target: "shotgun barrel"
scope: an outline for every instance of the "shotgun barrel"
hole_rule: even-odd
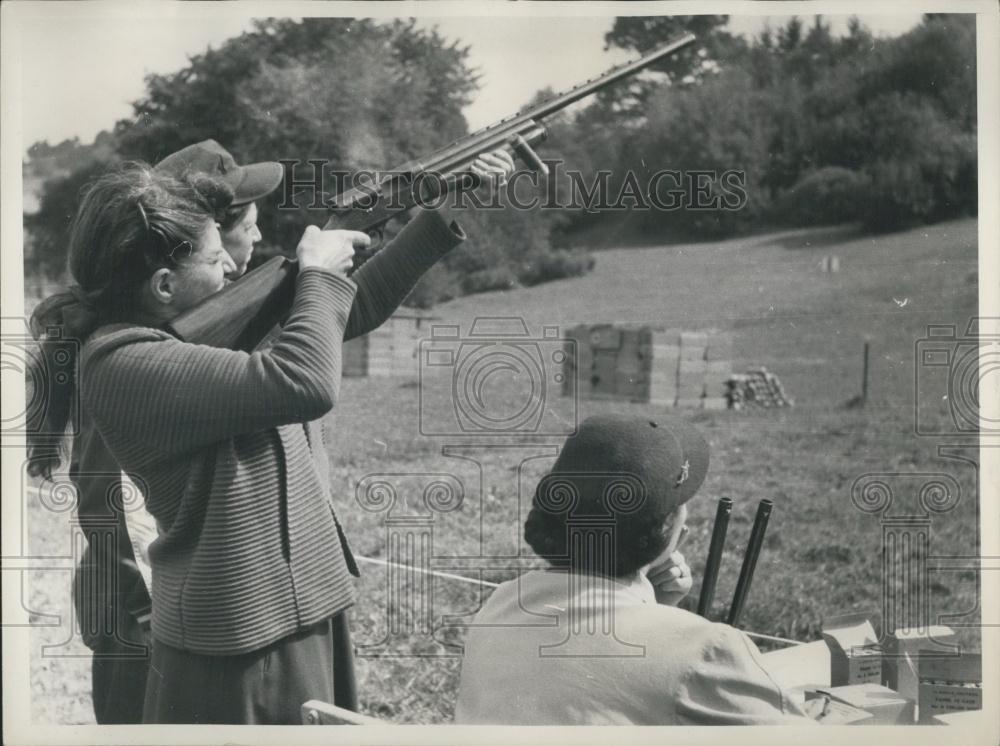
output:
[[[458,140],[423,157],[386,172],[381,181],[352,188],[338,195],[329,202],[330,214],[324,229],[348,229],[378,235],[389,220],[423,203],[426,189],[434,196],[476,188],[479,179],[469,168],[478,156],[502,147],[539,172],[547,167],[532,149],[547,138],[543,119],[608,85],[618,82],[687,47],[697,39],[688,32],[640,57]],[[253,350],[288,313],[292,304],[298,267],[295,261],[274,259],[172,321],[167,328],[178,337],[188,342],[248,351]],[[355,268],[378,249],[376,245],[356,257]]]
[[[697,611],[700,616],[707,618],[714,596],[719,569],[733,503],[731,498],[723,497],[719,501],[716,513],[711,541],[702,582]]]
[[[354,188],[336,196],[330,205],[333,213],[326,227],[367,231],[382,224],[401,209],[407,209],[413,205],[414,198],[408,187],[418,175],[427,173],[443,175],[467,172],[470,164],[481,154],[503,147],[524,160],[532,160],[538,170],[543,165],[530,149],[545,139],[546,133],[542,120],[607,86],[628,78],[659,61],[675,54],[696,41],[695,35],[686,33],[647,52],[638,58],[613,68],[572,88],[528,107],[491,125],[484,127],[418,159],[410,161],[390,171],[386,182],[372,187]]]
[[[754,523],[736,588],[726,623],[732,626],[736,626],[748,595],[756,564],[761,550],[766,529],[773,505],[772,500],[764,499],[759,503]]]

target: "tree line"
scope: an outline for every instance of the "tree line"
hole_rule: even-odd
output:
[[[571,202],[571,190],[606,179],[605,190],[618,201],[614,211],[584,205],[557,210],[467,210],[459,217],[470,238],[421,281],[408,302],[422,307],[468,293],[533,284],[588,272],[595,259],[581,248],[601,225],[614,224],[617,242],[711,239],[771,227],[859,221],[872,230],[890,230],[976,212],[976,111],[975,20],[973,15],[928,15],[914,30],[894,38],[876,38],[855,18],[839,39],[821,16],[808,24],[797,18],[748,40],[727,31],[727,16],[619,17],[606,37],[607,46],[643,52],[686,30],[696,33],[698,43],[643,75],[601,92],[575,114],[555,117],[542,157],[562,159],[554,188]],[[147,76],[145,96],[133,103],[133,113],[89,145],[35,143],[24,173],[39,182],[39,210],[26,216],[26,273],[59,278],[65,266],[66,233],[82,187],[94,176],[121,160],[155,161],[188,144],[212,137],[228,148],[239,161],[324,158],[330,169],[347,172],[385,169],[427,153],[468,132],[462,111],[478,89],[467,49],[409,21],[334,19],[258,20],[252,30],[196,56],[180,72]],[[281,193],[262,203],[259,222],[264,238],[259,259],[290,249],[306,223],[324,223],[325,213],[301,199],[296,209],[278,209]],[[713,209],[693,209],[689,200],[670,210],[644,205],[649,177],[664,170],[701,176],[678,183],[678,190],[700,188],[702,197],[732,196],[732,173],[740,173],[744,198],[736,210],[728,201]]]

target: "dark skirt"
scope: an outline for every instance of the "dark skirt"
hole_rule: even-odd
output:
[[[143,717],[145,723],[196,724],[301,724],[301,704],[313,698],[353,710],[357,709],[353,654],[346,612],[275,642],[260,650],[240,655],[224,656],[203,655],[175,648],[154,640]]]
[[[145,647],[143,635],[140,625],[130,614],[121,613],[115,635],[103,636],[90,641],[93,646],[92,671],[92,699],[96,722],[100,724],[141,724],[143,716],[145,690],[149,669],[149,649]]]

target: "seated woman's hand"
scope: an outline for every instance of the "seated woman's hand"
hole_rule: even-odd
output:
[[[675,605],[690,592],[693,584],[690,567],[688,566],[684,557],[679,551],[674,551],[668,555],[661,557],[649,567],[646,573],[648,579],[653,586],[657,602],[661,604]]]
[[[367,249],[371,242],[369,236],[358,231],[340,230],[320,230],[317,226],[311,225],[306,228],[296,250],[297,257],[301,268],[318,267],[337,274],[345,275],[352,268],[355,249]]]
[[[515,166],[512,156],[502,148],[479,156],[470,167],[471,171],[479,176],[483,182],[491,187],[503,187],[515,170]]]

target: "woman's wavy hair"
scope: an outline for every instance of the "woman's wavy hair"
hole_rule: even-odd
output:
[[[37,306],[30,319],[31,332],[38,343],[38,354],[30,359],[27,374],[29,384],[44,390],[29,392],[32,401],[41,405],[31,408],[27,424],[28,473],[49,478],[62,460],[63,442],[76,392],[76,352],[100,325],[132,319],[140,310],[142,283],[162,267],[176,267],[198,248],[207,228],[232,201],[233,191],[225,183],[200,174],[181,180],[156,172],[145,163],[126,163],[88,184],[70,228],[68,271],[74,283],[67,291],[50,296]]]

